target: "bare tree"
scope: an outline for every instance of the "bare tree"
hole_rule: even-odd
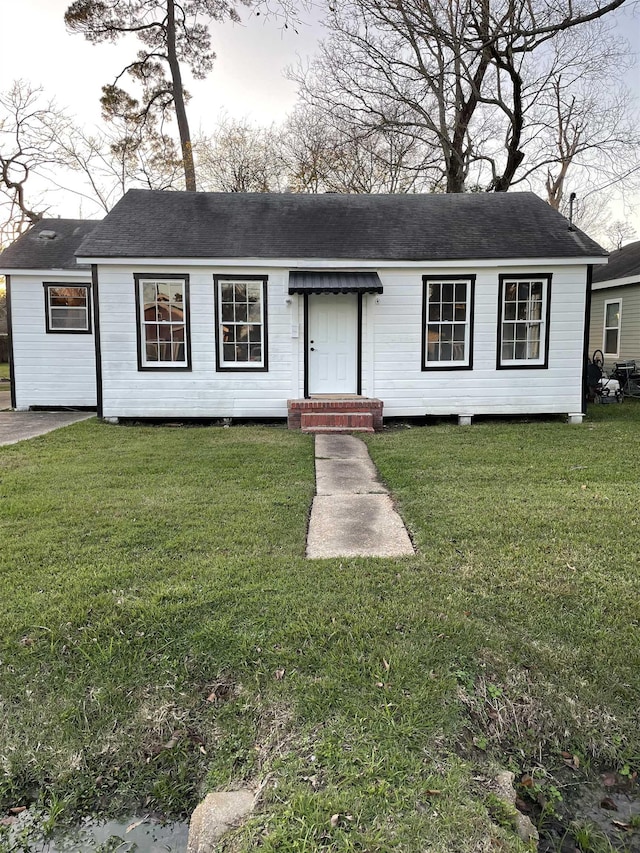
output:
[[[41,191],[33,187],[33,177],[57,162],[57,137],[65,124],[66,118],[53,101],[44,101],[42,91],[29,85],[23,81],[16,81],[6,93],[0,93],[0,207],[2,214],[0,225],[0,242],[10,242],[32,224],[40,220],[46,213],[48,205]]]
[[[280,133],[274,126],[265,128],[252,124],[247,120],[233,120],[223,116],[215,134],[208,138],[203,136],[196,141],[195,152],[201,186],[206,190],[229,192],[271,192],[281,190],[284,183],[283,164],[280,152]]]
[[[348,111],[356,124],[391,126],[404,133],[414,135],[440,154],[440,187],[447,192],[463,192],[471,183],[489,190],[504,191],[511,186],[524,162],[528,113],[548,81],[533,59],[561,34],[587,24],[618,8],[625,0],[587,0],[579,5],[567,0],[385,0],[338,0],[325,21],[332,36],[322,45],[319,58],[310,68],[298,68],[289,73],[299,83],[302,102],[330,111]]]

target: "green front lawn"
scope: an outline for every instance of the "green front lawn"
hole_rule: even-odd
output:
[[[92,420],[0,451],[0,817],[11,807],[36,803],[68,820],[91,811],[122,813],[134,808],[175,816],[189,812],[205,789],[264,784],[258,813],[224,845],[228,851],[426,851],[519,850],[524,848],[498,814],[486,780],[500,767],[531,774],[542,791],[568,756],[589,773],[602,767],[631,774],[640,767],[639,523],[640,465],[636,451],[640,405],[595,407],[587,424],[571,427],[558,422],[494,423],[390,430],[369,440],[370,451],[419,548],[414,558],[304,560],[306,521],[313,491],[313,439],[278,428],[112,427]]]
[[[10,371],[8,363],[0,363],[0,379],[10,379]]]

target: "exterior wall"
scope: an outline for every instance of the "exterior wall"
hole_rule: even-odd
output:
[[[620,299],[622,303],[621,310],[621,327],[618,357],[606,356],[605,361],[605,370],[610,371],[616,362],[631,360],[636,360],[640,364],[640,283],[596,290],[592,294],[592,300],[589,345],[589,356],[596,350],[603,350],[604,314],[604,301]]]
[[[382,399],[386,416],[564,413],[580,413],[582,406],[582,385],[586,264],[556,265],[551,262],[531,265],[437,267],[424,264],[414,268],[378,269],[385,291],[380,295],[368,294],[363,297],[362,338],[362,395]],[[98,269],[104,417],[179,417],[286,418],[287,400],[304,397],[304,297],[287,295],[289,269],[301,264],[284,260],[281,266],[216,267],[165,265],[148,266],[100,265]],[[191,371],[138,371],[134,274],[190,274]],[[216,372],[213,275],[268,275],[269,371]],[[422,371],[422,275],[476,274],[473,361],[472,370]],[[549,360],[548,368],[496,369],[499,274],[552,273]],[[330,260],[321,265],[331,269]]]
[[[21,275],[14,272],[11,276],[11,298],[13,365],[17,409],[24,410],[34,407],[96,407],[96,382],[94,334],[46,333],[44,281],[75,285],[91,285],[90,273],[72,276],[53,271],[44,271],[40,274]]]
[[[287,417],[287,399],[292,396],[292,305],[287,303],[288,271],[254,268],[230,269],[207,267],[167,266],[100,266],[98,271],[100,308],[100,340],[102,363],[103,417],[131,417],[256,418]],[[153,369],[139,372],[138,367],[134,274],[189,274],[191,353],[191,370]],[[268,275],[268,371],[216,371],[213,274],[220,275]]]
[[[402,271],[381,274],[385,293],[377,297],[367,297],[367,312],[373,331],[374,366],[372,383],[362,392],[385,400],[384,416],[564,413],[580,413],[582,408],[582,384],[586,267],[545,265],[540,267],[462,268],[445,270],[449,274],[476,273],[473,360],[473,370],[421,371],[421,339],[422,333],[421,274],[438,274],[438,270],[421,269],[417,275]],[[548,368],[496,369],[498,325],[498,274],[519,274],[552,273],[549,351]]]

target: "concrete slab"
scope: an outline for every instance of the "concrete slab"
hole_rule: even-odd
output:
[[[385,494],[350,494],[346,495],[319,495],[314,498],[308,532],[306,557],[312,559],[355,556],[392,557],[415,554],[412,543],[400,517],[395,510],[390,497]]]
[[[7,383],[0,383],[0,411],[9,409],[11,408],[11,404],[10,385]]]
[[[387,489],[378,481],[376,469],[369,456],[349,459],[316,459],[316,493],[320,495],[347,494],[387,493]]]
[[[370,459],[367,447],[359,438],[352,435],[344,434],[335,435],[327,434],[317,434],[315,440],[315,455],[316,459],[342,459],[361,458]]]
[[[95,412],[22,412],[10,411],[8,412],[0,412],[0,445],[9,445],[44,434],[80,421],[95,417]]]

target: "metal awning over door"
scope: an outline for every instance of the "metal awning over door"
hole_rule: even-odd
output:
[[[376,272],[343,272],[311,271],[291,271],[289,275],[288,294],[350,293],[382,293],[383,289],[381,280]]]

